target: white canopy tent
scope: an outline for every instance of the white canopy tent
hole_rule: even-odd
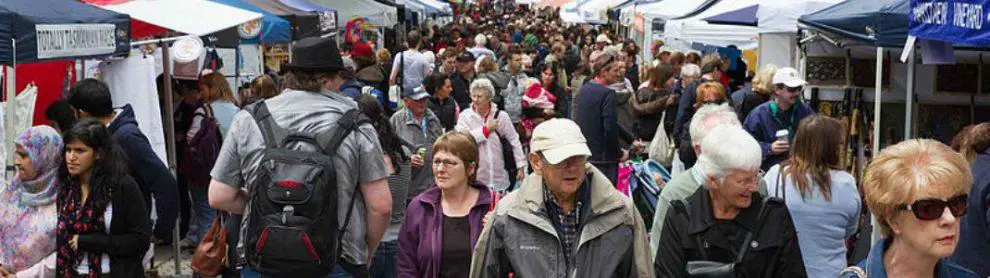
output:
[[[598,24],[603,24],[607,23],[608,17],[607,13],[610,8],[616,6],[625,2],[625,0],[591,0],[579,6],[578,9],[579,14],[584,18],[586,22]]]
[[[759,38],[759,53],[758,60],[760,65],[773,64],[781,67],[786,66],[795,67],[797,63],[797,55],[796,36],[798,29],[798,18],[803,15],[813,13],[843,0],[774,0],[761,2],[757,13]]]
[[[371,0],[309,0],[322,6],[337,10],[339,22],[346,22],[353,17],[358,17],[367,18],[370,23],[378,27],[393,27],[397,22],[397,17],[396,8],[388,5]]]
[[[755,5],[764,1],[754,0],[736,0],[732,1],[719,1],[707,9],[691,17],[667,21],[665,27],[665,42],[676,49],[689,50],[692,42],[698,42],[717,46],[735,45],[741,49],[752,49],[757,47],[758,42],[757,37],[758,31],[756,27],[747,26],[712,24],[704,20],[709,17]]]
[[[444,12],[445,13],[452,13],[452,10],[449,4],[436,0],[416,0],[424,4],[436,9]]]
[[[578,13],[577,8],[579,2],[575,1],[566,4],[561,7],[559,12],[561,20],[565,23],[574,24],[580,24],[587,23],[582,16]]]
[[[262,17],[262,14],[229,6],[215,2],[202,0],[173,0],[165,1],[135,0],[113,5],[103,5],[98,7],[105,9],[129,15],[133,18],[171,30],[197,36],[209,34],[229,28]]]
[[[654,20],[665,20],[685,15],[696,9],[703,4],[704,0],[662,0],[662,1],[641,5],[634,5],[634,13],[644,17],[645,21],[645,28],[643,53],[643,57],[652,57],[651,43],[655,36],[664,36],[664,30],[653,30],[653,24]]]

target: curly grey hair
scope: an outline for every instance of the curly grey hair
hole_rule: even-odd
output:
[[[495,89],[493,83],[489,79],[483,78],[478,78],[471,83],[470,88],[470,92],[474,92],[476,90],[486,90],[488,93],[490,98],[494,96]]]

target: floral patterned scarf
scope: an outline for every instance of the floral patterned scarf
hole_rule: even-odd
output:
[[[80,251],[72,249],[69,242],[74,235],[94,233],[103,233],[106,226],[104,216],[108,204],[97,205],[91,198],[85,203],[81,203],[81,192],[80,185],[75,182],[68,182],[62,196],[58,197],[59,219],[57,233],[57,277],[76,277],[75,267],[81,260]],[[101,254],[90,253],[87,260],[89,267],[89,277],[98,277],[102,272],[102,258]]]

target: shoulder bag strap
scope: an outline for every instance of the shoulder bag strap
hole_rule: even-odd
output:
[[[777,182],[778,182],[777,187],[777,193],[779,193],[774,195],[780,195],[783,200],[784,200],[786,205],[786,186],[784,186],[782,178],[782,173],[784,169],[784,165],[779,165],[778,171]]]
[[[398,85],[400,89],[404,90],[404,70],[405,66],[404,59],[404,52],[400,52],[399,72],[397,76],[397,80],[396,84]],[[400,94],[402,93],[401,91]]]

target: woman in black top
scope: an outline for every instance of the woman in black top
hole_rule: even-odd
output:
[[[457,103],[451,96],[453,89],[451,80],[449,75],[441,73],[435,73],[424,79],[424,88],[430,95],[428,106],[438,117],[445,131],[450,131],[454,129],[460,109]]]
[[[90,118],[77,123],[73,128],[65,132],[64,162],[59,169],[59,179],[64,183],[58,192],[57,265],[57,276],[62,277],[76,277],[80,275],[91,277],[143,277],[142,259],[149,247],[151,230],[150,221],[143,202],[140,191],[133,179],[128,174],[124,156],[112,140],[108,129],[97,120]]]
[[[408,187],[411,181],[411,165],[407,154],[402,149],[402,140],[394,133],[381,105],[374,96],[365,94],[358,97],[356,101],[363,114],[371,120],[372,125],[378,133],[378,138],[384,154],[384,158],[390,172],[388,179],[388,185],[392,198],[392,212],[389,225],[373,257],[372,268],[368,269],[372,277],[396,277],[396,263],[398,251],[398,232],[402,224],[408,197]]]
[[[632,103],[632,107],[635,113],[638,117],[638,121],[634,131],[638,137],[642,138],[647,141],[652,141],[660,123],[664,110],[678,102],[676,96],[671,89],[676,81],[674,77],[674,71],[672,67],[666,64],[656,64],[658,65],[648,67],[647,79],[642,87],[638,89]],[[665,123],[665,130],[669,133],[673,128],[672,124],[668,126]],[[666,119],[671,119],[677,115],[668,114]]]

